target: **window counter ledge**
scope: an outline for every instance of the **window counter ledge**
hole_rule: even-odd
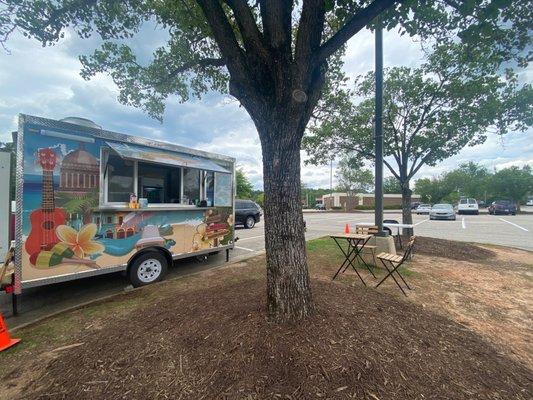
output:
[[[150,206],[142,208],[130,208],[126,206],[103,206],[92,209],[97,212],[127,211],[128,212],[151,211],[182,211],[203,210],[207,210],[217,208],[215,207],[208,207],[186,206],[174,206],[170,205],[168,206]]]

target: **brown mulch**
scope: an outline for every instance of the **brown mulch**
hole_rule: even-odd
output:
[[[441,239],[419,236],[417,236],[415,243],[415,253],[436,257],[441,257],[461,261],[467,261],[478,262],[488,260],[496,257],[496,252],[481,246],[468,242],[464,242]],[[407,237],[402,237],[403,242],[407,243],[408,239]]]
[[[83,344],[62,351],[43,368],[43,375],[30,380],[21,393],[24,399],[137,399],[170,398],[174,399],[225,398],[267,399],[353,398],[364,399],[528,399],[533,390],[532,371],[498,352],[478,335],[456,323],[422,307],[377,291],[313,279],[313,290],[316,313],[301,324],[289,325],[270,323],[265,318],[264,279],[237,280],[223,283],[224,271],[219,274],[201,289],[176,288],[155,302],[147,301],[146,306],[129,315],[106,320],[99,330],[87,329],[72,341]],[[21,372],[15,370],[1,380],[17,376]]]

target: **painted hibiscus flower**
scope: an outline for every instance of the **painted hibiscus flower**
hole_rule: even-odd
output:
[[[102,244],[92,240],[97,232],[97,224],[91,223],[83,226],[79,232],[67,225],[61,225],[56,228],[56,233],[59,239],[64,243],[69,246],[77,257],[83,258],[87,255],[99,254],[103,252],[105,248]]]

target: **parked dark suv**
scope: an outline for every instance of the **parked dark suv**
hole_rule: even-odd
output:
[[[250,229],[254,227],[256,223],[260,221],[260,218],[262,214],[262,210],[260,206],[256,203],[250,200],[246,200],[236,199],[235,204],[235,214],[236,224],[242,224],[245,228]]]
[[[517,210],[517,206],[514,202],[506,200],[500,200],[492,203],[488,208],[488,209],[489,214],[498,215],[496,214],[512,215],[516,215]]]

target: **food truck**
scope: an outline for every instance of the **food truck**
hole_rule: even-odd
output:
[[[119,271],[126,271],[133,286],[141,286],[160,280],[173,260],[193,256],[203,257],[225,250],[227,260],[234,245],[235,158],[105,130],[87,119],[67,118],[58,121],[29,115],[20,115],[18,129],[14,134],[17,145],[15,238],[14,247],[14,273],[10,289],[17,295],[26,288]]]

